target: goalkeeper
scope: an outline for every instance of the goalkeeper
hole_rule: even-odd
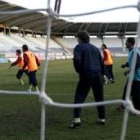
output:
[[[100,52],[98,48],[91,44],[90,43],[90,38],[89,34],[85,31],[82,31],[77,34],[78,46],[77,44],[74,50],[74,57],[73,61],[74,63],[74,67],[79,76],[79,80],[75,94],[74,100],[74,104],[84,103],[85,100],[89,92],[90,88],[92,88],[93,94],[95,98],[95,101],[98,102],[104,101],[104,97],[103,93],[104,93],[103,85],[103,81],[102,77],[104,74],[104,63]],[[71,124],[69,128],[73,129],[81,125],[81,118],[80,120],[81,112],[81,107],[77,108],[74,108],[74,112],[73,115],[74,119]],[[103,105],[99,106],[97,106],[98,115],[98,119],[97,123],[103,125],[105,124],[105,106]]]

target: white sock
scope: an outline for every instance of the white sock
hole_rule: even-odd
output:
[[[28,90],[30,90],[31,92],[32,88],[32,86],[31,84]]]
[[[20,79],[20,82],[23,86],[24,84],[24,83],[22,79]]]
[[[98,119],[99,122],[105,122],[105,119]]]
[[[81,122],[80,118],[74,118],[74,122],[77,123]]]
[[[35,87],[37,92],[39,92],[39,89],[37,85],[36,87]]]

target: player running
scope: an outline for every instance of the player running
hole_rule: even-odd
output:
[[[22,68],[24,64],[23,57],[21,54],[21,50],[16,50],[16,53],[17,57],[16,61],[11,64],[9,68],[9,69],[14,66],[18,65],[19,67],[19,69],[16,75],[17,79],[19,79],[19,80],[22,86],[23,84],[24,86],[24,83],[22,79],[22,76],[24,72],[28,77],[28,71],[26,66],[24,70]]]
[[[36,73],[38,69],[39,66],[40,68],[40,64],[38,59],[34,53],[28,50],[28,46],[27,45],[23,45],[22,48],[24,54],[23,55],[24,61],[24,65],[22,69],[23,70],[25,70],[26,67],[28,67],[29,84],[30,84],[28,91],[31,92],[32,88],[32,86],[34,86],[37,92],[38,91],[39,91],[37,80],[36,75]]]

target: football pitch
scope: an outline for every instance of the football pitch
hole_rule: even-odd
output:
[[[106,105],[106,117],[109,123],[104,126],[101,126],[95,123],[97,119],[97,112],[96,107],[90,107],[82,109],[82,114],[81,118],[82,122],[82,126],[73,130],[69,129],[68,127],[70,124],[72,119],[73,109],[71,108],[62,108],[46,105],[46,130],[45,134],[46,140],[119,140],[121,131],[124,112],[120,112],[115,109],[117,105]],[[0,94],[0,140],[40,140],[40,127],[41,105],[38,97],[31,95],[8,95]],[[73,103],[74,94],[78,80],[78,76],[73,68],[73,64],[72,60],[53,60],[49,62],[46,87],[46,91],[49,96],[56,102],[65,103]],[[114,74],[116,82],[113,84],[109,84],[104,86],[104,94],[105,100],[121,99],[126,78],[123,74],[124,70],[120,68],[120,65],[126,62],[126,58],[114,58]],[[17,67],[13,67],[10,71],[8,68],[10,64],[0,64],[0,90],[22,91],[26,91],[28,88],[28,80],[25,74],[23,78],[25,85],[20,85],[18,81],[15,76],[18,69]],[[128,125],[126,135],[126,140],[140,140],[140,117],[133,116],[131,113],[129,114]],[[42,69],[37,72],[38,83],[41,87]],[[86,100],[86,102],[95,102],[91,91]]]

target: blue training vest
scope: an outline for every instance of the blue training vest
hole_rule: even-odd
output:
[[[131,69],[132,64],[133,54],[135,50],[136,49],[132,49],[128,54],[128,60],[129,68]],[[140,81],[140,66],[139,68],[135,70],[133,80],[136,81]],[[140,58],[140,53],[137,49],[136,51],[137,53]],[[129,76],[130,76],[130,75],[129,74]]]

